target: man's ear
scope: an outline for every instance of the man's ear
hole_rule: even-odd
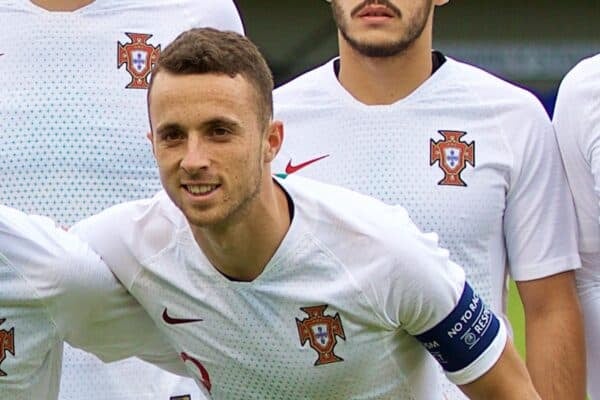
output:
[[[446,4],[451,0],[435,0],[434,3],[434,5],[439,6],[441,6]]]
[[[156,155],[154,146],[153,135],[152,131],[148,131],[146,136],[149,141],[150,141],[152,147],[152,151],[154,155]]]
[[[275,158],[279,151],[282,145],[284,134],[283,122],[275,120],[270,122],[267,130],[264,147],[264,162],[272,162]]]

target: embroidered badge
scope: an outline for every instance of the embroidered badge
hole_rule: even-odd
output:
[[[346,338],[339,313],[336,313],[334,317],[324,315],[325,309],[329,306],[325,305],[318,305],[320,306],[306,307],[299,308],[309,316],[302,320],[296,319],[297,327],[301,345],[304,345],[308,341],[311,348],[318,352],[318,357],[314,364],[315,366],[320,365],[343,361],[343,359],[334,353],[334,349],[337,343],[337,336],[345,340]]]
[[[468,186],[462,179],[460,175],[468,163],[475,168],[475,141],[469,143],[461,141],[460,138],[466,134],[466,132],[458,131],[448,131],[440,130],[439,133],[445,138],[436,142],[430,138],[430,166],[437,162],[444,173],[444,178],[438,182],[438,185]]]
[[[136,89],[148,89],[148,77],[152,68],[159,58],[161,50],[161,46],[152,46],[146,41],[154,35],[149,34],[131,33],[125,33],[131,39],[131,43],[123,44],[119,41],[118,44],[118,69],[125,63],[127,72],[131,75],[132,81],[125,87]]]
[[[0,366],[6,358],[7,352],[10,352],[15,357],[14,334],[14,327],[7,331],[3,329],[0,332]],[[0,376],[7,376],[7,373],[0,368]],[[0,326],[7,320],[5,319],[0,319]]]

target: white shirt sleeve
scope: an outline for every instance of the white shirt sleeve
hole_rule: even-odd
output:
[[[531,98],[514,106],[514,114],[504,120],[503,127],[508,146],[512,153],[505,156],[512,157],[513,167],[510,173],[510,185],[508,189],[504,221],[505,238],[511,275],[516,281],[525,281],[541,278],[581,267],[577,253],[576,228],[576,222],[573,203],[566,179],[552,125],[545,111],[539,102]]]
[[[579,64],[565,76],[561,84],[557,99],[553,121],[568,179],[573,195],[577,214],[579,238],[579,247],[582,253],[595,253],[600,252],[600,208],[599,204],[600,192],[600,75],[599,69],[600,57],[596,56]]]
[[[398,221],[396,234],[389,233],[394,241],[395,254],[388,254],[393,259],[388,268],[374,267],[370,272],[371,287],[376,288],[375,303],[380,303],[379,309],[384,309],[382,319],[390,322],[418,339],[443,366],[449,379],[456,384],[466,384],[478,378],[490,369],[500,357],[506,343],[507,335],[505,326],[495,318],[489,309],[475,293],[468,297],[463,269],[451,261],[447,251],[438,247],[437,234],[422,234],[406,216],[404,222]],[[495,319],[495,329],[488,330],[491,319]],[[472,352],[470,356],[464,357],[465,352]]]
[[[50,318],[55,326],[59,337],[76,347],[92,353],[107,362],[134,356],[138,356],[180,375],[187,375],[185,368],[174,349],[168,344],[150,318],[133,297],[129,295],[100,258],[88,246],[73,235],[58,227],[48,218],[28,215],[7,207],[0,206],[0,252],[11,266],[29,283],[36,298],[22,298],[22,308],[40,302],[44,305]]]

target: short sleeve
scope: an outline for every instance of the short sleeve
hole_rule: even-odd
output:
[[[91,353],[106,362],[136,356],[177,374],[186,375],[186,370],[177,353],[160,332],[150,317],[138,302],[123,287],[100,258],[83,243],[80,251],[69,255],[65,262],[77,277],[70,280],[68,289],[59,301],[55,304],[54,313],[58,320],[68,319],[65,323],[65,340],[71,345]]]
[[[600,72],[598,72],[600,57],[596,56],[579,64],[565,76],[560,86],[557,99],[553,121],[569,184],[573,194],[577,217],[579,238],[579,247],[582,253],[595,253],[600,252],[600,209],[599,205],[600,191]]]
[[[506,136],[506,140],[513,160],[504,218],[505,239],[511,276],[518,281],[526,281],[545,277],[581,267],[577,252],[576,229],[576,220],[572,198],[566,179],[552,124],[540,103],[531,96],[523,99],[520,104],[515,104],[515,113],[501,122]]]
[[[28,297],[19,299],[20,307],[31,307],[35,304],[41,304],[55,328],[57,340],[65,340],[74,346],[94,354],[106,362],[134,356],[141,357],[173,372],[185,375],[185,369],[176,352],[165,340],[149,316],[132,296],[128,294],[103,261],[82,240],[58,227],[50,218],[28,215],[8,207],[0,206],[0,254],[27,283],[31,289]]]
[[[419,341],[443,367],[449,379],[456,384],[464,384],[473,381],[489,370],[497,361],[501,355],[507,339],[506,328],[465,280],[463,268],[450,261],[448,252],[438,247],[436,234],[421,234],[413,224],[405,224],[405,232],[397,236],[396,256],[390,269],[382,268],[378,269],[381,275],[373,278],[380,282],[378,298],[384,299],[384,319],[391,321]]]

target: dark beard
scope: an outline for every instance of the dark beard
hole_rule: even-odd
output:
[[[420,15],[417,15],[416,20],[408,28],[404,36],[398,40],[383,44],[373,44],[361,42],[353,38],[349,35],[347,27],[344,20],[343,13],[339,6],[334,0],[331,4],[334,18],[336,25],[342,36],[355,51],[364,56],[374,58],[381,58],[392,57],[402,53],[411,47],[424,31],[432,4],[432,0],[428,1],[429,7],[424,7]],[[361,9],[367,5],[376,3],[386,5],[402,17],[402,13],[392,4],[388,4],[387,0],[365,0],[362,4],[356,7],[355,10]]]

